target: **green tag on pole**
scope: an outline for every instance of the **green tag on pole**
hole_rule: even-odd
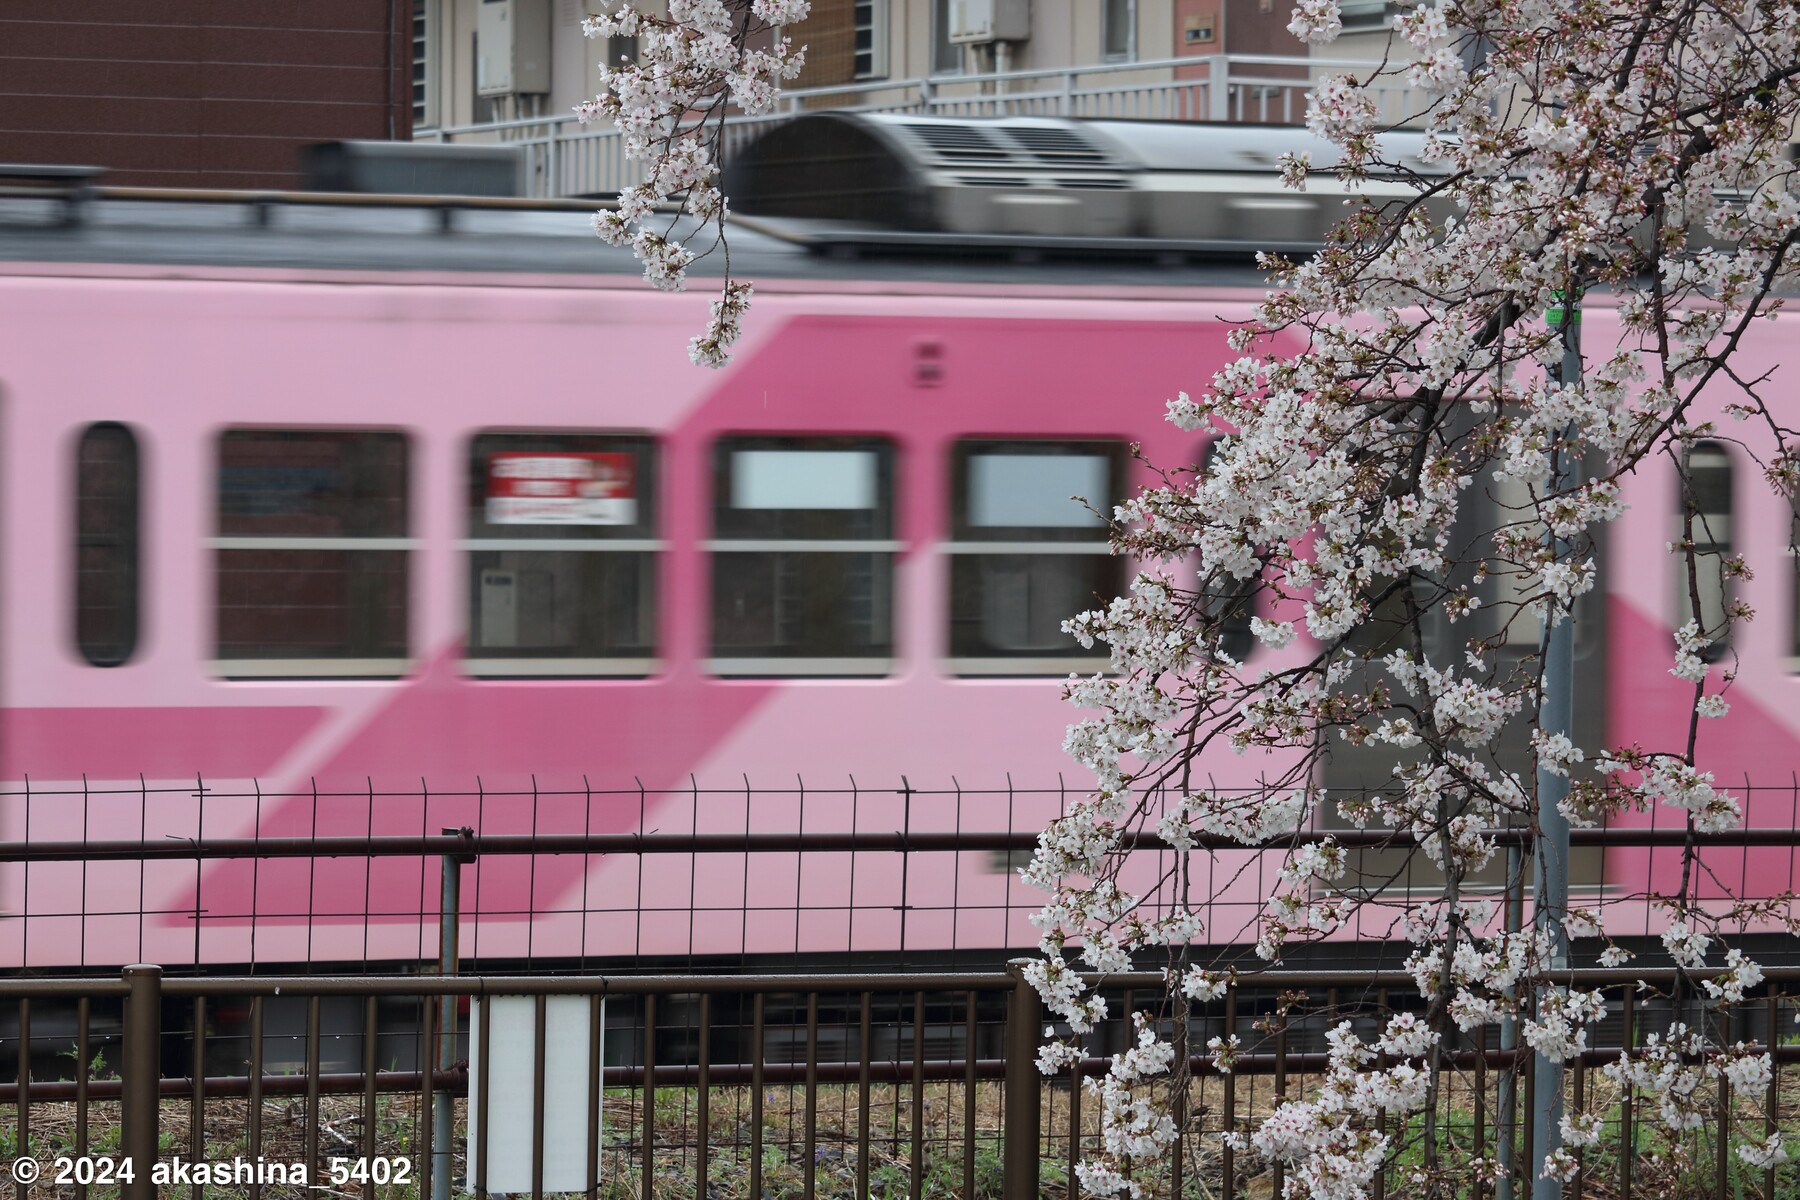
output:
[[[1567,294],[1561,289],[1553,291],[1551,305],[1546,311],[1546,322],[1554,327],[1561,327],[1566,323],[1565,307],[1567,303]],[[1572,307],[1572,320],[1574,324],[1581,324],[1581,313],[1578,300]]]

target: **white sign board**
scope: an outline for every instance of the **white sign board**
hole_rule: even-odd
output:
[[[480,1170],[479,1131],[484,1090],[488,1107],[486,1185],[489,1193],[530,1193],[533,1186],[533,1117],[535,1101],[536,997],[525,996],[477,997],[472,1006],[467,1142],[467,1189],[474,1191]],[[543,1191],[556,1193],[581,1192],[587,1188],[588,1138],[597,1134],[600,1113],[589,1114],[590,998],[583,996],[546,997],[544,1073]],[[490,1021],[486,1062],[481,1055],[482,1023]],[[604,1000],[599,1029],[593,1032],[599,1037],[604,1027]]]

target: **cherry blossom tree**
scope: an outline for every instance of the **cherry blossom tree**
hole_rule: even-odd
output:
[[[1464,1194],[1505,1165],[1448,1154],[1438,1122],[1452,1039],[1507,1018],[1545,1061],[1572,1060],[1608,1007],[1603,993],[1557,986],[1566,935],[1604,936],[1604,912],[1539,905],[1533,925],[1509,931],[1466,885],[1500,853],[1503,826],[1544,834],[1544,812],[1582,827],[1658,805],[1676,809],[1688,829],[1679,889],[1646,900],[1667,911],[1663,943],[1686,993],[1721,1005],[1741,1000],[1762,970],[1722,937],[1751,923],[1794,929],[1784,901],[1700,902],[1705,836],[1738,824],[1740,803],[1698,764],[1707,719],[1725,715],[1735,671],[1729,631],[1753,615],[1729,585],[1748,574],[1695,497],[1695,451],[1707,442],[1735,441],[1783,496],[1793,496],[1797,462],[1789,410],[1733,362],[1748,327],[1782,307],[1800,215],[1788,145],[1800,107],[1800,5],[1790,0],[1431,0],[1394,20],[1410,56],[1316,85],[1306,123],[1335,147],[1335,161],[1283,160],[1289,187],[1327,170],[1352,188],[1401,183],[1404,198],[1360,205],[1310,261],[1264,260],[1273,286],[1204,393],[1170,402],[1169,420],[1215,439],[1205,468],[1171,474],[1115,511],[1115,549],[1146,564],[1126,596],[1065,626],[1085,644],[1110,647],[1111,673],[1069,682],[1069,699],[1097,714],[1071,727],[1066,749],[1098,777],[1096,792],[1045,831],[1026,879],[1049,893],[1035,982],[1067,1035],[1043,1047],[1044,1071],[1068,1070],[1106,1005],[1082,975],[1166,964],[1174,1028],[1246,970],[1204,957],[1234,931],[1206,929],[1193,863],[1222,843],[1278,848],[1279,883],[1255,925],[1255,956],[1273,966],[1296,944],[1332,936],[1378,905],[1408,940],[1423,1011],[1394,1017],[1372,1042],[1338,1024],[1322,1082],[1234,1142],[1284,1171],[1289,1194],[1327,1200],[1366,1196],[1414,1130],[1413,1185],[1433,1194]],[[1668,548],[1684,568],[1689,620],[1676,631],[1671,672],[1690,709],[1685,738],[1666,746],[1579,746],[1562,730],[1531,729],[1531,773],[1508,768],[1498,748],[1511,725],[1534,726],[1546,698],[1545,656],[1501,657],[1518,630],[1571,624],[1597,579],[1596,535],[1622,512],[1620,480],[1659,459],[1682,476],[1684,528]],[[1141,1014],[1137,1044],[1090,1087],[1102,1104],[1103,1148],[1080,1168],[1090,1193],[1140,1192],[1126,1168],[1171,1147],[1188,1064]],[[1693,1094],[1706,1079],[1766,1088],[1767,1048],[1721,1044],[1704,1021],[1675,1027],[1608,1069],[1678,1133],[1702,1120]],[[1382,829],[1431,866],[1437,886],[1385,892],[1346,880],[1350,856],[1336,838],[1299,835],[1329,816]],[[1321,761],[1346,744],[1392,752],[1391,784],[1366,794],[1326,797],[1317,785]],[[1374,87],[1397,77],[1431,98],[1408,154],[1379,122]],[[1224,651],[1222,621],[1245,602],[1263,611],[1250,625],[1277,665],[1250,669]],[[1279,767],[1250,790],[1215,789],[1204,772],[1221,748]],[[1598,1120],[1575,1117],[1531,1173],[1567,1179]],[[1289,29],[1310,44],[1330,43],[1341,27],[1337,0],[1301,0]],[[1581,298],[1609,310],[1616,339],[1582,349],[1576,339]],[[1753,1167],[1785,1160],[1787,1148],[1758,1129],[1736,1152]],[[1161,871],[1132,870],[1140,833],[1162,846]],[[1215,1065],[1228,1071],[1239,1040],[1211,1039]],[[1596,940],[1603,965],[1628,962],[1624,948]]]
[[[1071,727],[1065,748],[1097,778],[1094,792],[1046,830],[1025,878],[1048,893],[1034,979],[1059,1029],[1039,1054],[1045,1072],[1068,1071],[1107,1008],[1093,977],[1161,964],[1170,987],[1162,1019],[1134,1012],[1135,1041],[1089,1089],[1100,1103],[1102,1144],[1079,1168],[1090,1194],[1140,1193],[1130,1168],[1176,1143],[1190,1064],[1178,1050],[1189,1014],[1304,943],[1365,926],[1371,911],[1407,942],[1421,1004],[1366,1040],[1346,1022],[1330,1029],[1324,1075],[1254,1128],[1228,1133],[1236,1149],[1282,1167],[1292,1197],[1365,1198],[1412,1132],[1415,1187],[1445,1196],[1497,1178],[1509,1164],[1454,1153],[1439,1124],[1457,1035],[1507,1020],[1546,1062],[1576,1057],[1608,1005],[1604,993],[1558,986],[1566,937],[1585,938],[1604,966],[1631,960],[1606,934],[1606,911],[1539,903],[1531,926],[1510,929],[1471,884],[1519,830],[1540,840],[1547,820],[1589,827],[1626,812],[1672,808],[1688,830],[1678,888],[1630,900],[1662,906],[1678,995],[1702,1005],[1737,1003],[1763,972],[1726,938],[1751,923],[1794,930],[1785,901],[1702,902],[1706,837],[1739,823],[1740,802],[1699,764],[1707,721],[1730,711],[1732,627],[1753,615],[1730,585],[1747,575],[1697,500],[1696,464],[1707,443],[1735,442],[1784,497],[1800,483],[1794,428],[1736,353],[1753,321],[1774,315],[1793,279],[1800,208],[1788,147],[1800,110],[1800,0],[1427,0],[1394,20],[1405,55],[1315,84],[1306,121],[1332,154],[1284,157],[1283,181],[1299,190],[1323,173],[1369,195],[1310,260],[1263,259],[1272,286],[1206,390],[1168,402],[1168,419],[1213,439],[1203,466],[1176,470],[1114,512],[1114,549],[1143,565],[1126,596],[1065,626],[1082,644],[1108,646],[1112,671],[1068,683],[1068,697],[1094,714]],[[765,112],[801,57],[774,29],[805,17],[805,0],[671,0],[666,17],[626,7],[588,19],[589,34],[643,36],[643,62],[613,67],[583,117],[612,117],[647,175],[594,223],[607,241],[633,244],[653,285],[678,288],[695,253],[675,240],[674,201],[722,238],[727,205],[716,184],[726,108]],[[1670,673],[1688,708],[1685,737],[1669,745],[1586,745],[1537,723],[1551,685],[1543,654],[1503,655],[1505,646],[1569,630],[1598,581],[1597,535],[1623,511],[1621,480],[1662,461],[1683,479],[1683,527],[1668,549],[1685,574],[1688,620],[1675,633]],[[1747,1092],[1768,1084],[1767,1048],[1724,1043],[1705,1018],[1662,1032],[1606,1070],[1677,1135],[1702,1118],[1693,1096],[1710,1079]],[[1228,845],[1279,858],[1279,884],[1249,930],[1255,961],[1210,958],[1239,931],[1207,928],[1198,865]],[[1324,818],[1387,831],[1437,882],[1396,892],[1353,880],[1343,840],[1318,833]],[[1392,780],[1367,794],[1324,795],[1320,764],[1347,745],[1392,755]],[[726,266],[726,282],[691,356],[722,364],[750,298]],[[1430,99],[1405,146],[1381,124],[1375,89],[1400,79]],[[1563,1179],[1600,1125],[1578,1113],[1529,1174]],[[1306,43],[1329,44],[1342,28],[1337,0],[1300,0],[1289,28]],[[1233,661],[1223,623],[1247,605],[1266,667]],[[1784,1162],[1788,1148],[1759,1130],[1736,1143],[1746,1165]],[[1253,788],[1213,787],[1220,753],[1255,764]],[[1607,313],[1605,344],[1577,342],[1582,305]],[[1208,1048],[1217,1069],[1230,1070],[1239,1040],[1214,1038]]]

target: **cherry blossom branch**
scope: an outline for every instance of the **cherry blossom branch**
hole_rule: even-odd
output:
[[[732,278],[726,232],[728,205],[718,185],[726,147],[726,118],[729,107],[751,116],[773,110],[781,82],[797,77],[804,63],[804,49],[776,32],[807,17],[809,0],[669,0],[666,18],[627,3],[582,22],[589,38],[642,38],[642,62],[601,65],[601,94],[575,108],[581,122],[611,118],[621,135],[626,160],[645,163],[644,181],[621,190],[615,208],[595,213],[594,230],[611,245],[630,244],[652,286],[675,292],[685,287],[687,268],[716,247],[725,261],[724,281],[705,330],[690,341],[689,354],[696,365],[723,366],[741,332],[753,285]],[[674,219],[655,229],[651,218],[670,209],[716,229],[714,246],[697,254],[676,238]]]

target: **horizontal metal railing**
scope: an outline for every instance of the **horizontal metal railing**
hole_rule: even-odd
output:
[[[1303,119],[1313,81],[1328,74],[1373,70],[1373,61],[1268,55],[1212,55],[1017,71],[869,80],[853,84],[784,90],[779,111],[755,116],[733,115],[726,122],[727,153],[802,112],[822,109],[957,117],[1053,116],[1106,119],[1296,123]],[[415,141],[501,143],[517,146],[524,156],[528,196],[595,195],[614,192],[641,180],[640,165],[625,159],[622,139],[608,122],[583,126],[570,113],[464,125],[419,129]],[[1420,117],[1427,97],[1396,79],[1374,88],[1383,122],[1399,125]]]
[[[0,863],[103,861],[173,861],[361,857],[586,856],[805,853],[948,853],[1033,851],[1039,840],[1036,833],[996,831],[940,832],[873,831],[745,833],[484,834],[465,828],[440,834],[301,837],[214,837],[156,840],[110,839],[0,843]],[[1280,851],[1288,847],[1330,843],[1349,849],[1387,849],[1397,844],[1395,831],[1385,828],[1333,830],[1303,829],[1282,836],[1259,848],[1228,836],[1196,832],[1190,846],[1200,851]],[[1569,830],[1572,847],[1681,848],[1689,842],[1688,832],[1678,827],[1594,827]],[[1800,834],[1784,828],[1737,828],[1704,835],[1706,848],[1800,848]],[[1487,830],[1496,845],[1530,847],[1536,836],[1526,827]],[[1145,832],[1121,838],[1122,849],[1167,851],[1171,846],[1156,834]]]
[[[426,959],[448,928],[474,969],[667,968],[728,960],[765,965],[805,953],[813,963],[917,966],[920,954],[965,954],[1036,942],[1025,918],[1043,899],[1018,879],[1045,824],[1080,796],[1070,788],[926,789],[901,786],[786,785],[774,788],[490,787],[276,791],[204,783],[21,784],[0,788],[0,824],[25,835],[0,843],[8,900],[0,921],[0,967],[83,974],[138,959],[197,969],[312,969],[358,964],[375,972]],[[1210,937],[1248,944],[1284,854],[1327,838],[1351,854],[1351,888],[1413,896],[1438,880],[1401,830],[1378,828],[1297,830],[1254,850],[1199,832],[1191,848],[1233,865],[1201,905]],[[1589,900],[1603,907],[1613,937],[1652,938],[1661,931],[1653,898],[1678,884],[1686,826],[1649,813],[1636,823],[1573,831]],[[1707,836],[1700,852],[1707,876],[1699,899],[1772,900],[1790,887],[1800,863],[1800,785],[1741,788],[1747,828]],[[1153,860],[1172,851],[1150,833],[1159,810],[1126,843]],[[1532,836],[1523,827],[1492,832],[1509,857],[1529,856]],[[1492,872],[1466,885],[1488,896],[1504,890],[1498,859]],[[458,878],[461,902],[445,904],[441,885]]]
[[[472,1151],[472,1191],[485,1196],[490,1147],[499,1153],[485,1067],[473,1086],[467,1058],[498,1061],[487,1032],[441,1043],[442,997],[524,997],[536,1006],[529,1086],[508,1103],[532,1108],[528,1128],[535,1198],[545,1194],[547,1004],[555,997],[587,998],[589,1109],[597,1132],[589,1136],[585,1194],[672,1191],[702,1195],[895,1196],[1074,1196],[1073,1169],[1099,1136],[1091,1098],[1035,1067],[1044,1015],[1017,962],[1004,971],[716,976],[166,977],[153,965],[88,980],[0,980],[0,1002],[16,1012],[16,1034],[0,1037],[0,1060],[16,1061],[15,1078],[0,1087],[21,1158],[133,1157],[133,1163],[303,1161],[321,1177],[339,1163],[405,1161],[423,1196],[441,1194]],[[1558,977],[1572,987],[1606,989],[1612,1006],[1590,1049],[1571,1064],[1569,1104],[1605,1117],[1612,1159],[1595,1150],[1567,1195],[1785,1196],[1795,1183],[1792,1167],[1751,1171],[1734,1160],[1731,1129],[1787,1129],[1800,1115],[1782,1090],[1800,1051],[1779,1033],[1791,1020],[1800,968],[1768,968],[1763,992],[1731,1006],[1657,997],[1682,978],[1673,970],[1576,969]],[[1095,978],[1115,1014],[1089,1044],[1096,1051],[1126,1044],[1132,1013],[1146,1013],[1174,1039],[1191,1078],[1165,1097],[1179,1120],[1180,1143],[1165,1164],[1145,1167],[1157,1194],[1182,1195],[1185,1177],[1207,1194],[1237,1195],[1254,1165],[1235,1160],[1217,1135],[1252,1126],[1324,1069],[1323,1030],[1343,1019],[1371,1032],[1390,1014],[1422,1008],[1407,973],[1279,970],[1240,977],[1222,999],[1171,1011],[1156,971]],[[1775,1069],[1766,1095],[1696,1097],[1709,1127],[1676,1146],[1596,1070],[1676,1019],[1705,1021],[1716,1038],[1770,1051]],[[1497,1042],[1488,1026],[1449,1046],[1443,1060],[1460,1153],[1495,1156],[1522,1171],[1532,1152],[1517,1108],[1535,1103],[1500,1081],[1529,1077],[1530,1050]],[[1200,1049],[1213,1032],[1246,1042],[1229,1074]],[[398,1035],[418,1049],[416,1066],[382,1066],[381,1055]],[[223,1041],[244,1042],[239,1071],[210,1070]],[[153,1195],[152,1173],[139,1169],[125,1196]],[[1099,1076],[1110,1059],[1092,1052],[1076,1073]],[[358,1064],[347,1071],[332,1062],[342,1043]],[[1669,1162],[1679,1160],[1691,1176],[1671,1182]],[[53,1000],[76,1007],[68,1028]],[[57,1144],[32,1132],[54,1122]]]

